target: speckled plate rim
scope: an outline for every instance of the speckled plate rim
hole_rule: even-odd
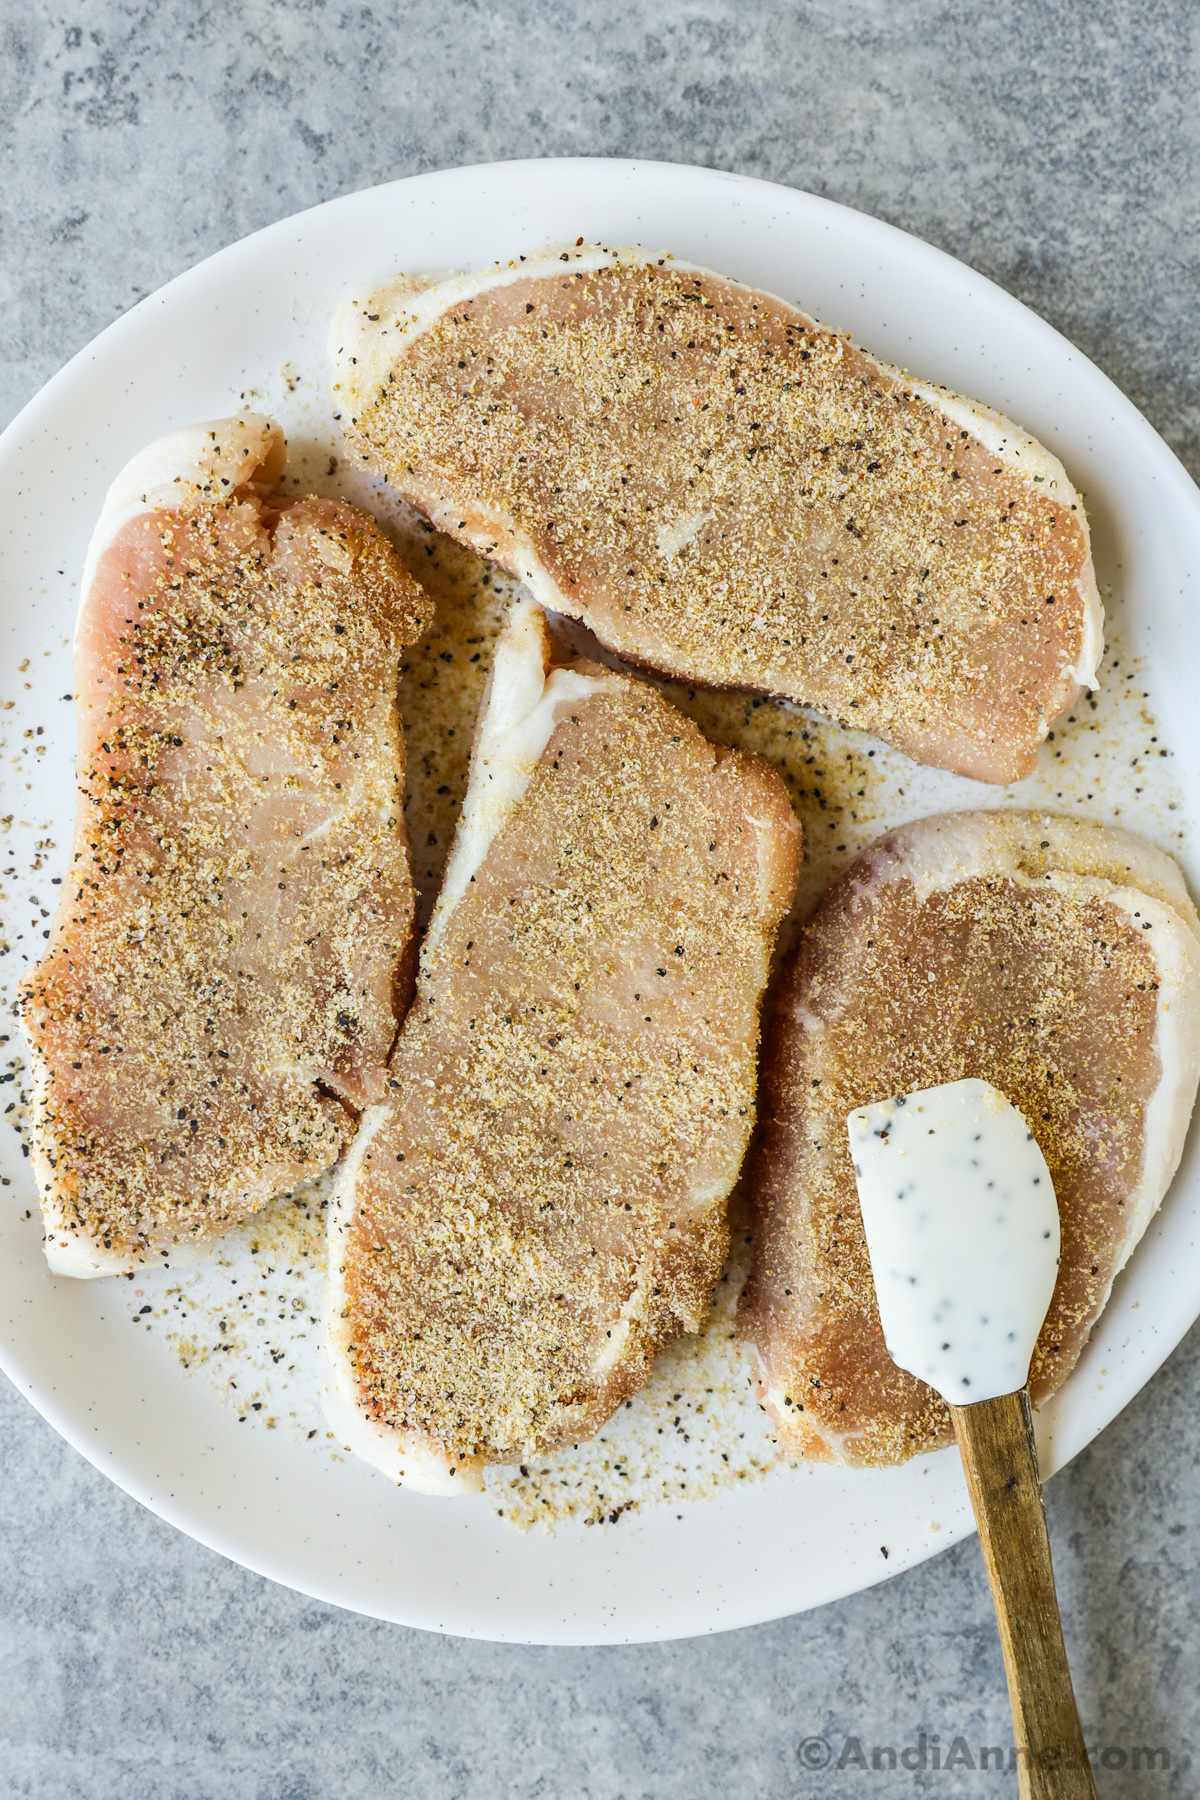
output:
[[[61,859],[73,806],[66,650],[84,545],[108,480],[137,447],[171,426],[225,412],[289,360],[299,369],[323,360],[326,315],[344,290],[396,270],[477,266],[543,242],[577,236],[654,244],[783,294],[891,360],[1003,408],[1057,451],[1089,501],[1100,571],[1122,608],[1125,640],[1149,657],[1152,703],[1179,761],[1184,842],[1174,845],[1196,889],[1192,828],[1200,812],[1200,730],[1191,705],[1195,653],[1190,624],[1200,602],[1200,495],[1166,445],[1112,383],[1044,322],[972,270],[903,232],[814,196],[718,172],[629,160],[513,162],[423,175],[341,198],[272,226],[206,260],[122,316],[53,378],[0,437],[0,477],[9,503],[0,530],[0,668],[9,725],[48,716],[47,753],[25,789],[5,764],[6,805],[55,822]],[[70,1444],[144,1505],[212,1549],[297,1591],[386,1620],[463,1635],[529,1643],[617,1643],[681,1637],[769,1620],[855,1592],[921,1561],[970,1531],[970,1512],[952,1451],[885,1472],[791,1469],[713,1500],[625,1515],[620,1528],[516,1534],[476,1500],[444,1503],[397,1491],[360,1464],[337,1465],[279,1434],[242,1430],[210,1389],[183,1374],[165,1346],[133,1332],[114,1284],[55,1281],[41,1257],[29,1167],[6,1132],[0,1167],[12,1185],[0,1192],[0,1367]],[[1038,1422],[1044,1468],[1060,1468],[1130,1401],[1200,1313],[1200,1190],[1194,1133],[1175,1187],[1124,1275],[1074,1378]],[[23,657],[36,658],[27,689],[13,675]]]

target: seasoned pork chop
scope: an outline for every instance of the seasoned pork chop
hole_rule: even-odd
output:
[[[282,434],[267,419],[249,415],[180,431],[140,454],[113,486],[88,557],[76,641],[79,807],[73,855],[43,961],[26,984],[23,1021],[35,1075],[30,1124],[52,1268],[84,1277],[119,1270],[173,1242],[218,1234],[280,1191],[331,1166],[353,1133],[353,1112],[381,1098],[396,1021],[393,987],[411,932],[413,902],[403,818],[404,753],[395,700],[400,649],[422,630],[426,601],[372,521],[343,503],[271,493],[286,458]]]
[[[345,1442],[394,1478],[434,1493],[477,1488],[483,1463],[511,1461],[589,1435],[644,1381],[655,1352],[683,1329],[697,1328],[726,1254],[725,1206],[743,1157],[753,1117],[760,1006],[776,925],[791,901],[800,837],[780,779],[758,758],[715,747],[646,684],[581,660],[548,673],[549,639],[540,607],[523,601],[499,642],[459,828],[422,954],[418,991],[392,1059],[389,1100],[366,1113],[331,1219],[329,1336],[333,1381],[326,1404]]]
[[[605,644],[629,658],[688,679],[785,695],[888,740],[920,760],[995,783],[1025,777],[1051,724],[1096,677],[1103,625],[1083,509],[1060,463],[1007,419],[883,364],[785,302],[686,263],[597,246],[542,251],[478,274],[398,282],[344,304],[330,340],[349,448],[434,521],[521,576],[547,607],[583,619]]]
[[[753,1273],[743,1299],[742,1331],[758,1362],[761,1397],[785,1445],[812,1457],[850,1464],[893,1463],[952,1440],[948,1411],[934,1391],[890,1362],[881,1333],[848,1144],[846,1115],[863,1104],[966,1077],[991,1081],[1030,1121],[1053,1177],[1061,1215],[1062,1253],[1058,1282],[1032,1363],[1029,1388],[1039,1404],[1071,1371],[1112,1286],[1169,1185],[1180,1157],[1200,1071],[1200,940],[1196,915],[1174,862],[1135,837],[1079,821],[1020,812],[945,815],[900,828],[865,851],[824,897],[786,973],[765,1048],[761,1135],[748,1168],[756,1217]]]

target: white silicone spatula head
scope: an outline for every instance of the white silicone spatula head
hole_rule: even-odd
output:
[[[932,1386],[953,1405],[965,1405],[1022,1389],[1057,1278],[1060,1247],[1059,1213],[1049,1169],[1025,1117],[997,1088],[982,1080],[964,1080],[867,1105],[850,1115],[847,1127],[884,1336],[893,1361]]]

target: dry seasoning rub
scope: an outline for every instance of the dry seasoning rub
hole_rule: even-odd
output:
[[[582,661],[546,674],[549,646],[538,607],[524,603],[501,641],[455,847],[424,946],[417,997],[399,1036],[388,1102],[368,1114],[341,1187],[331,1242],[331,1348],[342,1405],[330,1416],[345,1442],[398,1479],[441,1493],[478,1485],[480,1464],[511,1461],[589,1435],[644,1381],[656,1350],[702,1320],[728,1246],[725,1208],[752,1126],[760,1002],[776,927],[794,890],[800,838],[780,779],[755,757],[716,748],[646,684]]]
[[[1026,1115],[1049,1166],[1061,1211],[1062,1247],[1058,1284],[1033,1356],[1029,1385],[1036,1405],[1071,1372],[1120,1270],[1170,1183],[1182,1149],[1200,1070],[1200,934],[1181,876],[1171,859],[1129,834],[1076,820],[1016,812],[943,815],[901,827],[862,853],[822,900],[784,974],[763,1049],[762,1132],[748,1171],[756,1217],[754,1267],[742,1301],[741,1330],[758,1363],[761,1396],[785,1446],[817,1458],[852,1464],[897,1462],[950,1440],[949,1414],[935,1391],[892,1363],[884,1348],[845,1123],[851,1111],[885,1097],[969,1078],[990,1081]]]
[[[107,1273],[178,1239],[217,1234],[280,1191],[331,1166],[354,1131],[353,1111],[380,1096],[396,1021],[393,990],[413,911],[403,814],[403,745],[394,698],[400,651],[423,625],[427,602],[373,522],[345,504],[268,493],[253,476],[282,466],[282,434],[251,415],[183,433],[141,454],[128,506],[118,484],[87,574],[76,645],[79,805],[74,849],[44,958],[25,986],[24,1025],[33,1060],[32,1141],[53,1267],[71,1274]]]
[[[523,577],[543,603],[584,620],[610,648],[673,675],[786,695],[890,740],[921,760],[1000,783],[1027,775],[1049,727],[1096,675],[1102,619],[1083,510],[1059,462],[1007,420],[886,366],[785,303],[690,266],[591,246],[536,255],[482,274],[426,283],[400,280],[372,297],[348,300],[331,337],[349,448],[436,522]]]

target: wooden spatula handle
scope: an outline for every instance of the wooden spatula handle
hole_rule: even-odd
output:
[[[1027,1391],[1023,1391],[951,1410],[992,1593],[1004,1656],[1017,1746],[1020,1800],[1095,1800],[1096,1792],[1087,1756],[1064,1645]]]

